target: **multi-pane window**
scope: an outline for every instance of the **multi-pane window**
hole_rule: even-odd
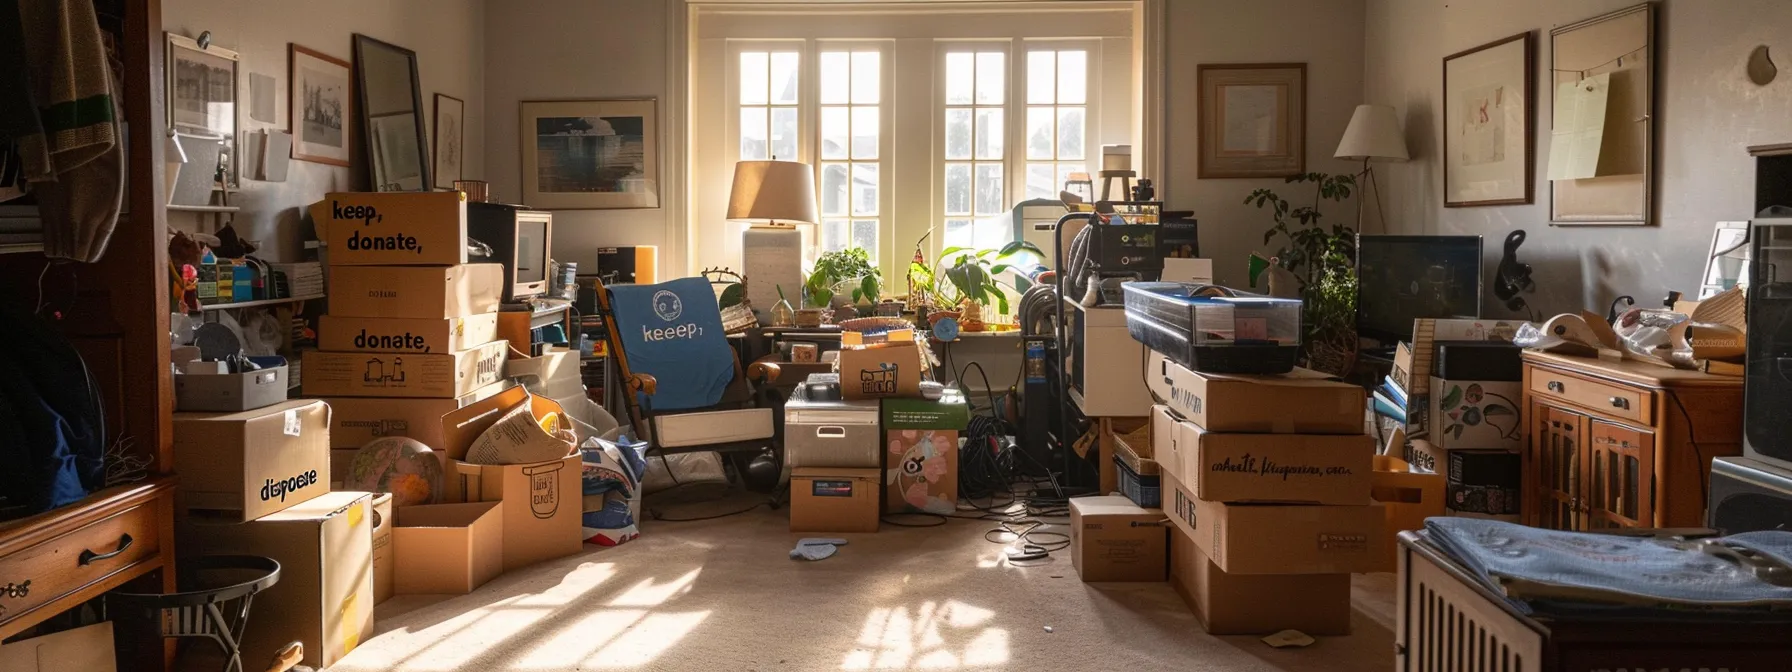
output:
[[[739,116],[740,160],[798,160],[799,116],[799,51],[750,51],[739,54]]]
[[[818,232],[821,251],[835,251],[853,246],[864,247],[875,260],[878,254],[880,205],[880,153],[881,53],[877,51],[822,51],[819,55],[819,131],[818,196],[822,223]]]
[[[998,246],[1011,237],[1011,226],[991,218],[1006,212],[1007,202],[1004,189],[1006,152],[1005,115],[1007,67],[1004,51],[961,51],[945,53],[944,71],[944,209],[945,223],[942,241],[945,246],[982,247]]]
[[[1088,87],[1087,52],[1083,50],[1042,50],[1027,52],[1026,79],[1026,119],[1025,134],[1026,198],[1055,198],[1072,172],[1087,172],[1086,126]]]

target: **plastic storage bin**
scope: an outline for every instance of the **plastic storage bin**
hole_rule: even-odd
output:
[[[1208,285],[1167,282],[1131,282],[1123,284],[1127,329],[1134,339],[1193,370],[1212,373],[1268,374],[1286,373],[1295,367],[1301,339],[1301,300],[1248,296],[1201,296],[1196,294]]]

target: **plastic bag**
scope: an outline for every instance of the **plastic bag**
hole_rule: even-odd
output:
[[[645,476],[642,481],[642,491],[649,494],[669,489],[676,486],[698,483],[727,483],[727,478],[719,455],[714,452],[695,452],[670,455],[655,456],[648,462]]]
[[[1646,359],[1652,359],[1683,368],[1694,368],[1693,353],[1687,337],[1687,331],[1691,325],[1689,315],[1662,309],[1630,309],[1621,314],[1612,326],[1625,350],[1631,354]]]

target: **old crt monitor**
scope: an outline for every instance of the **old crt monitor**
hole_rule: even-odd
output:
[[[1359,235],[1357,243],[1357,325],[1359,334],[1389,342],[1411,339],[1414,320],[1424,318],[1479,318],[1482,292],[1482,237],[1476,236],[1391,235]]]
[[[545,294],[549,283],[549,261],[551,253],[552,215],[548,212],[531,210],[521,206],[484,203],[468,203],[468,237],[491,248],[491,255],[483,260],[488,263],[501,263],[505,269],[506,279],[503,302],[510,303]]]

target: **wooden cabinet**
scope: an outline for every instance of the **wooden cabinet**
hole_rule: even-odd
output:
[[[1742,379],[1663,368],[1636,362],[1608,361],[1527,351],[1525,361],[1524,519],[1528,524],[1552,529],[1581,530],[1639,527],[1695,527],[1703,524],[1711,458],[1741,453]]]

